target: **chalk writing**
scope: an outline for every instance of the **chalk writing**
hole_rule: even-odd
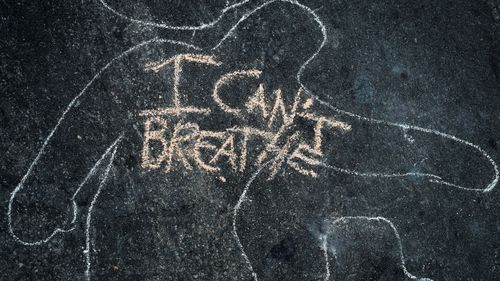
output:
[[[172,122],[172,117],[181,114],[196,114],[209,115],[214,111],[212,107],[200,108],[183,104],[181,100],[187,101],[187,95],[179,92],[179,81],[181,77],[183,63],[191,62],[217,66],[222,64],[213,56],[186,54],[180,54],[161,62],[148,64],[145,69],[157,72],[168,65],[173,65],[173,107],[143,110],[138,115],[147,117],[144,122],[144,139],[142,153],[142,168],[149,170],[163,169],[167,173],[171,171],[175,161],[188,171],[192,170],[194,165],[209,173],[221,173],[224,165],[234,172],[244,172],[248,166],[260,166],[262,162],[272,158],[273,162],[269,167],[271,180],[283,166],[287,165],[301,174],[314,177],[319,176],[313,169],[321,164],[323,155],[322,140],[324,130],[334,130],[344,133],[351,129],[350,125],[330,117],[318,115],[313,112],[313,99],[305,99],[304,90],[298,89],[292,104],[287,105],[283,98],[281,89],[274,89],[272,93],[266,92],[264,83],[260,83],[255,92],[249,97],[242,108],[232,107],[221,98],[220,94],[228,84],[241,82],[247,79],[258,79],[262,73],[259,69],[237,70],[224,74],[216,81],[211,95],[214,107],[234,118],[243,119],[250,115],[257,116],[266,126],[262,129],[250,126],[235,126],[217,131],[200,129],[200,124],[186,121]],[[299,118],[313,122],[314,137],[308,141],[302,132],[291,128]],[[258,152],[253,162],[249,164],[248,146],[253,140],[264,144],[264,148]],[[156,154],[152,153],[154,144],[161,147]]]

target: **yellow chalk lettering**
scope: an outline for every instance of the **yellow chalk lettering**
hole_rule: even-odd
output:
[[[228,158],[229,162],[230,163],[233,170],[237,170],[236,162],[237,156],[235,152],[234,143],[234,136],[231,134],[229,134],[225,141],[210,161],[209,163],[217,163],[217,162],[221,156],[225,156]]]
[[[193,123],[177,123],[174,128],[172,137],[170,141],[169,148],[167,163],[165,170],[167,173],[171,171],[173,159],[176,158],[182,163],[187,170],[192,170],[192,167],[185,155],[185,152],[187,145],[190,142],[196,140],[199,130],[198,125]]]
[[[256,112],[260,111],[260,113],[265,120],[268,117],[269,113],[267,107],[264,90],[264,85],[261,83],[255,92],[250,98],[245,105],[246,109],[250,112]]]
[[[274,91],[275,99],[274,103],[268,123],[268,127],[271,127],[277,119],[279,113],[282,118],[282,125],[288,126],[292,124],[294,120],[301,98],[301,95],[303,91],[301,87],[297,92],[296,97],[295,95],[294,101],[289,113],[287,111],[284,100],[283,100],[281,88]]]
[[[164,137],[165,131],[167,127],[167,121],[158,117],[150,118],[145,121],[145,130],[143,143],[142,156],[142,167],[146,169],[155,169],[159,168],[161,164],[167,156],[168,144]],[[162,149],[161,153],[156,158],[151,155],[151,141],[157,141],[161,143]],[[158,127],[158,129],[154,130],[153,127]]]
[[[298,146],[287,159],[287,164],[296,170],[300,173],[304,175],[313,177],[317,177],[319,175],[315,171],[311,169],[307,169],[303,168],[297,160],[301,160],[305,163],[312,166],[316,166],[322,163],[314,157],[321,157],[321,153],[320,153],[315,149],[306,144],[302,143],[298,145]],[[304,153],[310,153],[313,157],[311,157]]]
[[[220,139],[224,139],[225,133],[223,132],[205,131],[201,131],[195,145],[194,150],[194,158],[196,163],[205,171],[215,173],[220,171],[220,168],[217,167],[205,162],[202,155],[202,149],[205,150],[217,152],[217,147],[208,141],[208,139],[213,138]]]
[[[182,71],[183,62],[193,62],[201,64],[212,65],[218,66],[222,64],[216,60],[215,56],[192,54],[180,54],[158,63],[151,63],[145,66],[145,69],[150,71],[157,72],[162,68],[172,63],[174,64],[173,87],[173,98],[174,108],[163,108],[152,111],[146,111],[142,114],[144,115],[172,114],[177,115],[184,113],[209,113],[211,109],[205,108],[199,108],[181,105],[181,100],[187,102],[187,98],[179,92],[179,87]]]

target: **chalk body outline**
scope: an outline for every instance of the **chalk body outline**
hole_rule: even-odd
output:
[[[452,135],[435,130],[422,127],[367,117],[340,109],[321,99],[306,87],[301,80],[302,75],[306,68],[317,56],[323,48],[328,40],[326,28],[315,11],[295,0],[269,0],[241,16],[241,17],[215,46],[211,48],[201,48],[182,41],[154,38],[135,45],[110,60],[85,86],[70,102],[45,140],[38,153],[19,183],[12,192],[9,199],[7,215],[9,232],[16,242],[26,246],[34,246],[46,243],[59,233],[71,232],[74,228],[67,229],[57,228],[46,238],[34,241],[24,241],[15,234],[12,225],[12,204],[18,192],[22,190],[26,180],[41,157],[45,152],[45,148],[70,109],[74,107],[80,97],[84,95],[92,84],[101,77],[102,73],[117,61],[140,48],[155,42],[166,42],[200,51],[216,50],[233,34],[240,24],[255,13],[273,3],[287,3],[297,7],[306,12],[317,24],[324,38],[316,50],[300,67],[296,76],[297,84],[311,97],[322,105],[337,113],[371,123],[384,125],[401,129],[405,135],[409,131],[416,131],[439,136],[469,147],[480,153],[492,166],[494,174],[490,183],[483,189],[465,187],[454,183],[448,182],[436,175],[419,173],[396,173],[392,174],[378,173],[367,173],[326,165],[326,167],[337,172],[365,177],[387,178],[416,176],[429,177],[430,182],[463,190],[486,193],[492,191],[498,183],[500,175],[498,166],[488,153],[477,145]],[[99,0],[103,7],[120,17],[136,24],[174,30],[203,30],[215,26],[224,16],[228,12],[250,2],[250,0],[246,0],[230,5],[228,1],[220,16],[210,23],[204,23],[197,26],[174,26],[166,24],[143,21],[131,18],[116,11],[103,0]],[[116,152],[123,135],[110,146],[92,168],[71,198],[73,206],[73,222],[75,221],[78,213],[76,203],[74,199],[89,177],[94,175],[95,169],[106,156],[110,156],[111,162],[107,165],[105,175],[91,203],[91,207],[93,207],[108,175]],[[262,165],[247,183],[233,210],[233,235],[237,242],[254,279],[258,279],[239,239],[236,222],[237,215],[242,203],[246,200],[246,196],[251,184],[261,171]],[[400,247],[403,269],[406,275],[412,279],[419,279],[406,270],[402,248],[402,242],[393,223],[382,217],[361,217],[341,217],[336,220],[348,219],[381,220],[389,224],[396,234]],[[325,281],[330,277],[328,254],[326,244],[322,244],[322,249],[324,253],[326,270]],[[88,230],[90,226],[92,208],[90,208],[87,216],[86,237],[86,252],[90,254],[91,249],[87,242],[89,238]],[[86,279],[90,281],[90,255],[87,261]],[[431,280],[425,278],[419,280]]]

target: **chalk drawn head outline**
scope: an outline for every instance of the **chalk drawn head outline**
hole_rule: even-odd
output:
[[[93,166],[80,182],[70,198],[71,220],[67,227],[57,227],[44,238],[34,241],[26,241],[19,237],[14,230],[13,205],[19,192],[24,188],[34,170],[39,169],[38,164],[46,152],[46,148],[62,125],[66,117],[76,109],[83,96],[88,95],[87,90],[105,74],[106,70],[123,58],[139,51],[150,44],[163,43],[184,48],[188,52],[210,53],[216,51],[228,41],[245,21],[253,15],[266,8],[279,4],[290,5],[299,9],[314,21],[322,36],[322,40],[317,48],[298,68],[295,78],[303,94],[308,96],[315,102],[339,116],[367,123],[394,128],[403,132],[405,136],[410,132],[436,136],[473,150],[486,160],[491,166],[493,170],[493,177],[486,187],[480,188],[469,187],[444,179],[438,175],[429,173],[407,172],[384,173],[374,172],[364,172],[343,168],[317,161],[313,164],[341,173],[356,176],[378,178],[394,178],[417,177],[425,178],[431,183],[458,189],[464,191],[470,191],[487,193],[493,190],[498,183],[499,173],[497,165],[485,150],[472,143],[454,136],[434,130],[406,124],[384,121],[363,116],[337,108],[315,95],[301,80],[303,73],[324,47],[328,40],[328,34],[325,26],[315,11],[295,0],[269,0],[253,8],[239,18],[216,44],[206,49],[181,41],[155,38],[136,45],[117,56],[105,65],[74,98],[66,108],[53,129],[45,140],[39,152],[12,193],[9,201],[8,212],[9,232],[16,241],[27,246],[40,245],[46,243],[59,233],[65,233],[74,230],[74,224],[80,212],[75,199],[83,188],[93,176],[100,175],[98,187],[94,194],[86,215],[86,237],[84,254],[86,259],[86,279],[90,281],[91,275],[92,249],[90,241],[90,227],[92,223],[92,211],[101,191],[105,185],[118,149],[124,137],[124,132],[116,133],[110,142],[105,146],[105,150],[97,159],[93,159]],[[265,170],[274,167],[276,157],[268,157],[251,175],[244,188],[242,193],[233,209],[232,228],[232,233],[251,272],[254,280],[259,280],[238,236],[237,219],[242,205],[245,201],[252,182]],[[177,30],[201,30],[213,27],[224,18],[225,13],[248,3],[249,0],[242,1],[232,5],[226,5],[219,17],[210,23],[205,23],[198,26],[173,26],[162,23],[146,22],[134,19],[119,13],[113,9],[103,0],[99,0],[103,7],[124,19],[137,24],[161,28]],[[403,254],[402,242],[394,224],[383,217],[359,217],[342,217],[334,219],[333,224],[345,223],[352,220],[379,221],[388,224],[393,231],[399,246],[401,262],[401,267],[407,277],[413,280],[431,280],[426,278],[419,278],[407,271]],[[328,251],[325,238],[321,246],[325,259],[325,280],[330,279]],[[145,66],[154,72],[172,61],[167,60],[153,65]],[[215,59],[211,61],[206,57],[198,60],[210,64],[218,64]],[[315,172],[306,170],[304,174],[311,174]],[[245,73],[253,76],[257,73]],[[309,99],[305,103],[310,104]]]

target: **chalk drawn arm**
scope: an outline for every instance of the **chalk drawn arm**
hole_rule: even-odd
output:
[[[369,178],[420,178],[425,179],[429,182],[462,190],[487,193],[491,191],[498,185],[499,177],[499,170],[497,164],[487,152],[478,145],[452,135],[435,130],[406,124],[392,122],[366,117],[339,109],[315,96],[317,101],[344,117],[340,118],[354,124],[352,128],[364,128],[363,123],[378,128],[370,132],[370,145],[375,138],[379,146],[371,147],[371,150],[379,149],[382,153],[378,156],[365,157],[363,162],[370,161],[380,170],[360,169],[344,166],[340,164],[324,164],[325,167],[340,173]],[[399,167],[392,163],[394,158],[413,158],[414,166],[416,162],[430,162],[431,168],[424,169],[408,167],[408,163],[399,162]],[[365,149],[367,153],[359,152],[365,148],[358,148],[358,155],[368,155],[370,149]],[[419,158],[415,156],[424,151],[423,155]]]
[[[449,180],[445,177],[441,177],[438,172],[432,173],[397,172],[391,173],[368,172],[345,169],[341,167],[329,166],[339,172],[351,174],[359,176],[378,177],[422,177],[427,178],[430,182],[463,190],[467,191],[484,192],[484,193],[492,191],[498,184],[500,177],[500,172],[497,164],[489,154],[482,148],[476,144],[447,133],[436,130],[403,123],[394,122],[368,117],[341,109],[325,100],[321,98],[308,88],[306,84],[302,79],[303,73],[316,58],[328,41],[328,36],[326,28],[317,13],[310,8],[293,0],[281,0],[280,2],[288,3],[300,8],[305,13],[317,24],[318,29],[322,35],[322,40],[315,51],[300,67],[296,75],[296,79],[305,93],[340,117],[346,117],[349,119],[371,124],[373,126],[386,126],[400,131],[402,135],[406,138],[408,133],[425,135],[429,137],[436,137],[448,142],[458,147],[472,151],[471,155],[477,160],[489,168],[492,173],[488,177],[481,169],[475,177],[481,180],[479,183],[469,183],[463,184],[453,180]],[[215,48],[221,45],[246,17],[244,17],[232,28]],[[256,11],[266,6],[276,1],[269,1],[259,7]],[[462,171],[460,172],[470,174],[470,171]],[[467,159],[461,159],[457,161],[467,161]],[[463,164],[458,167],[464,168]]]
[[[84,186],[95,179],[102,181],[98,177],[109,159],[110,151],[117,148],[123,136],[120,131],[114,131],[108,126],[109,121],[101,122],[103,113],[92,111],[90,118],[83,103],[77,109],[71,103],[49,135],[23,177],[12,193],[8,204],[8,216],[9,232],[16,241],[26,245],[38,245],[46,242],[58,233],[64,233],[72,230],[76,221],[78,210],[76,198]],[[31,232],[30,237],[37,237],[27,239],[23,238],[23,232]],[[79,126],[84,123],[88,128]],[[94,120],[96,116],[99,121]]]
[[[8,223],[10,235],[18,242],[27,245],[39,245],[45,243],[52,238],[55,234],[69,231],[72,227],[60,227],[61,224],[75,223],[74,212],[74,201],[84,185],[94,178],[96,174],[104,173],[103,168],[110,159],[110,153],[115,151],[123,137],[123,132],[127,128],[130,110],[135,106],[134,95],[128,99],[128,103],[123,103],[123,97],[126,93],[116,93],[108,89],[108,84],[102,84],[102,77],[108,72],[119,62],[144,48],[156,45],[167,50],[174,51],[178,48],[199,50],[198,48],[184,42],[165,39],[154,38],[138,44],[121,53],[108,62],[85,86],[70,102],[45,140],[35,158],[22,178],[11,194],[8,206]],[[51,212],[59,216],[56,221],[52,214],[46,215],[35,212],[39,219],[30,218],[36,225],[46,230],[37,232],[37,238],[23,240],[18,233],[19,217],[27,218],[22,213],[34,206],[39,206],[62,199],[65,203],[56,203],[55,207],[46,205],[41,211],[56,207]],[[26,229],[30,229],[32,224],[28,224]]]
[[[26,245],[39,245],[47,242],[57,234],[67,232],[73,229],[70,225],[76,222],[76,207],[75,198],[83,187],[96,172],[111,150],[117,147],[122,137],[120,129],[111,133],[109,129],[109,120],[104,124],[102,107],[96,109],[85,103],[91,93],[94,84],[111,65],[133,51],[152,42],[152,40],[141,43],[133,47],[116,57],[103,67],[70,102],[43,143],[35,158],[30,164],[26,172],[11,194],[8,205],[8,222],[9,232],[16,242]],[[22,237],[22,232],[33,228],[33,224],[37,225],[36,238],[26,239]],[[17,226],[22,219],[32,221],[23,227]],[[51,214],[42,214],[46,210],[52,210]],[[94,104],[100,103],[99,99],[94,99]],[[58,219],[51,218],[54,214]],[[118,118],[114,120],[122,120]]]
[[[440,139],[448,144],[446,148],[459,148],[472,159],[456,159],[457,163],[439,171],[423,172],[406,171],[395,168],[385,167],[392,172],[360,170],[341,166],[326,165],[338,172],[366,177],[399,178],[418,177],[427,179],[429,182],[468,191],[489,192],[497,186],[500,176],[499,168],[496,163],[488,153],[478,145],[455,136],[436,130],[403,123],[394,122],[368,117],[341,109],[321,98],[307,87],[307,81],[302,80],[303,73],[318,56],[328,41],[327,29],[315,11],[295,0],[272,0],[265,2],[241,17],[212,49],[217,50],[227,42],[247,19],[260,11],[278,4],[297,8],[313,20],[322,38],[314,52],[300,65],[296,74],[296,80],[307,96],[311,97],[320,105],[328,109],[331,114],[335,114],[341,121],[367,124],[391,129],[398,132],[401,138],[413,135],[419,135],[428,138]],[[486,168],[479,170],[475,166],[470,170],[464,165],[458,163],[472,160]],[[461,177],[458,173],[468,175],[466,182],[456,179]],[[456,174],[452,178],[444,174],[451,171]],[[445,159],[439,159],[441,165]],[[472,172],[477,173],[471,177]]]

